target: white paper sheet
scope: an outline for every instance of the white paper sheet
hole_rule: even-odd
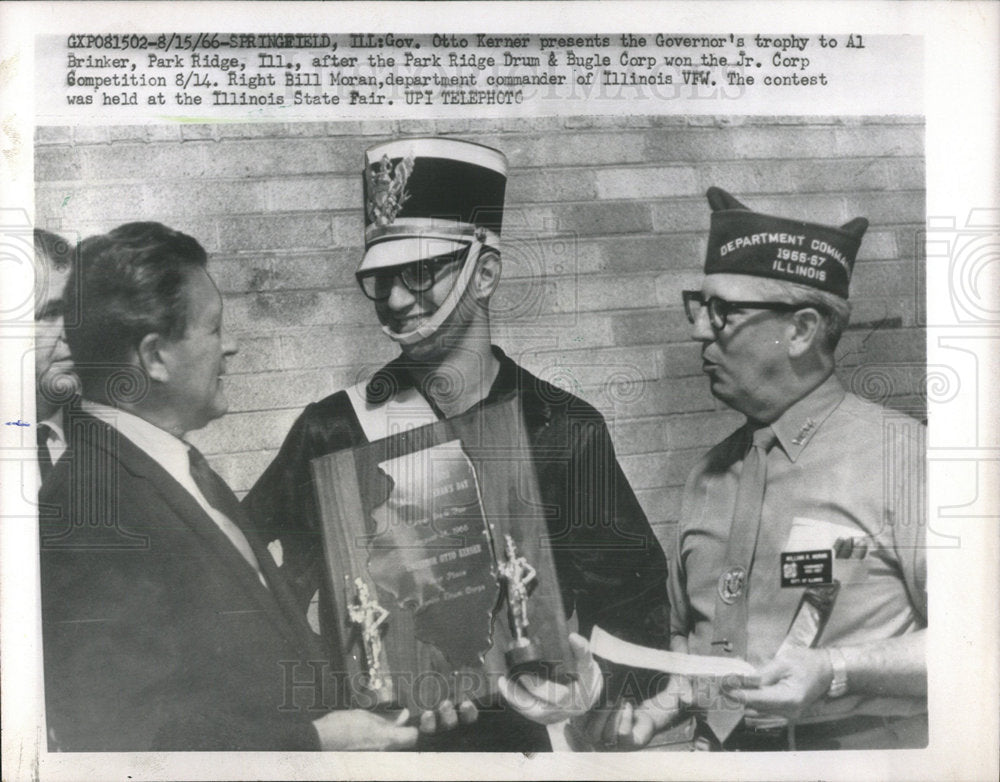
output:
[[[694,677],[713,677],[738,676],[757,677],[757,671],[751,664],[742,659],[689,654],[665,651],[642,646],[622,640],[606,632],[598,626],[594,626],[590,639],[590,646],[592,653],[614,663]]]

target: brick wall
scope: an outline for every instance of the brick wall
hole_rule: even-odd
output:
[[[157,220],[197,237],[212,254],[210,268],[225,296],[227,325],[241,341],[227,381],[231,413],[192,438],[237,491],[246,491],[266,466],[301,408],[368,373],[395,355],[394,347],[378,330],[370,304],[357,289],[352,273],[361,255],[362,223],[360,169],[365,146],[403,134],[446,134],[481,142],[504,150],[511,164],[504,232],[504,279],[494,304],[497,342],[527,368],[584,396],[607,415],[623,468],[664,540],[678,516],[682,482],[696,457],[742,420],[712,399],[680,305],[680,289],[698,284],[710,214],[703,193],[712,183],[726,188],[757,210],[831,223],[865,215],[871,222],[852,281],[853,323],[839,350],[842,377],[854,390],[924,418],[923,264],[918,239],[924,216],[923,123],[917,118],[699,118],[582,117],[519,120],[38,128],[36,139],[36,223],[74,240],[134,219]]]

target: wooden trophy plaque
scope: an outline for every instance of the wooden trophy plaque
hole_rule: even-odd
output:
[[[518,398],[312,460],[312,468],[323,524],[325,555],[348,678],[359,705],[396,704],[418,713],[445,700],[484,699],[494,691],[498,677],[531,670],[558,680],[575,674],[567,638],[568,632],[531,453],[526,442]]]

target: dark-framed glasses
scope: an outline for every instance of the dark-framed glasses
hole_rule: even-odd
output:
[[[714,330],[720,331],[726,326],[728,315],[736,311],[746,309],[754,309],[787,312],[797,311],[808,305],[782,302],[747,301],[732,301],[717,297],[710,297],[706,300],[700,290],[683,290],[682,295],[686,316],[691,324],[695,324],[703,308],[707,309],[709,322]]]
[[[466,251],[464,249],[456,252],[424,259],[400,266],[395,266],[360,274],[357,278],[363,292],[370,300],[378,302],[387,300],[391,294],[394,283],[397,277],[408,291],[415,294],[429,291],[451,263],[464,260]]]

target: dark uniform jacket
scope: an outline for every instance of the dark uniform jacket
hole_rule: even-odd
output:
[[[41,584],[46,712],[50,750],[77,751],[226,750],[318,750],[318,738],[310,723],[324,712],[314,688],[289,688],[289,682],[310,679],[322,655],[317,640],[294,605],[290,592],[262,543],[245,530],[271,588],[265,588],[256,573],[192,496],[153,459],[110,426],[88,415],[76,414],[68,429],[69,449],[41,491]]]
[[[629,641],[665,649],[668,644],[668,614],[665,584],[666,570],[664,554],[618,463],[603,416],[588,403],[533,376],[494,347],[501,366],[488,396],[476,406],[484,406],[520,395],[543,503],[558,510],[547,519],[563,603],[568,616],[575,611],[581,635],[588,635],[594,623]],[[345,390],[307,406],[291,429],[278,455],[243,502],[263,539],[281,539],[284,557],[284,568],[297,590],[303,611],[324,578],[319,514],[308,462],[315,457],[368,442]],[[414,386],[402,356],[378,371],[366,387],[369,401],[389,398],[391,393]],[[511,745],[462,744],[456,735],[440,739],[469,749],[538,749],[538,745],[514,744],[516,729],[510,726]],[[324,633],[334,632],[339,623],[331,615],[330,600],[323,600],[321,614]],[[481,737],[486,731],[481,717],[477,731]],[[427,399],[440,419],[446,417]],[[515,739],[530,743],[524,734]]]

